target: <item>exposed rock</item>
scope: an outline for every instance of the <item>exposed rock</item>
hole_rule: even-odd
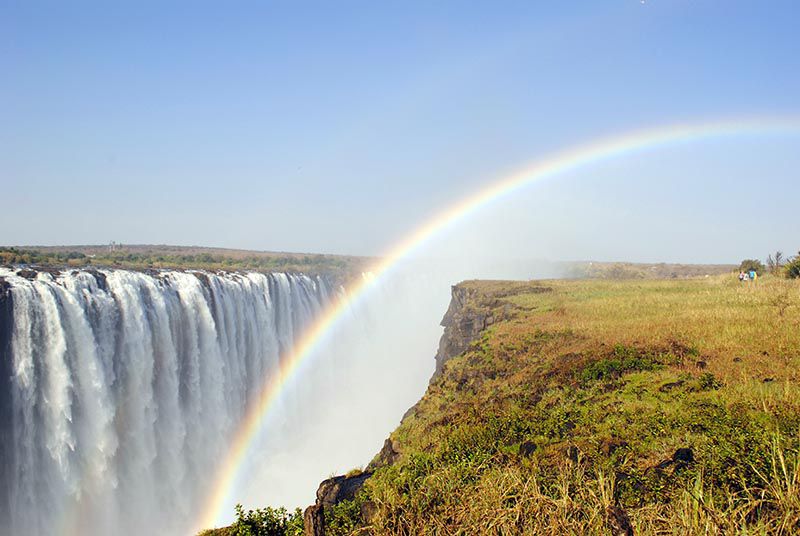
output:
[[[91,274],[95,279],[99,288],[105,291],[108,291],[107,278],[105,274],[97,270],[91,269],[86,269],[85,272]]]
[[[385,441],[383,446],[379,452],[368,465],[366,469],[371,472],[381,467],[392,465],[396,462],[400,454],[400,448],[399,443],[388,437]]]
[[[634,536],[633,528],[630,519],[625,511],[618,505],[607,506],[606,513],[606,523],[610,530],[612,536]]]
[[[706,361],[702,360],[698,360],[696,363],[697,368],[704,369],[708,366],[707,365]]]
[[[37,271],[28,269],[22,269],[18,271],[17,270],[17,275],[24,278],[31,280],[32,280],[36,279],[37,275]]]
[[[325,532],[324,527],[324,510],[322,505],[315,504],[308,507],[304,512],[303,520],[304,522],[304,536],[324,536]]]
[[[325,510],[343,501],[352,500],[363,486],[365,481],[372,476],[373,471],[366,471],[353,476],[338,476],[330,478],[322,482],[317,491],[315,504],[307,508],[304,512],[304,536],[325,536]]]
[[[487,313],[470,310],[468,303],[477,296],[475,291],[456,285],[451,289],[451,302],[441,322],[444,330],[435,359],[436,363],[434,378],[440,374],[446,361],[464,352],[471,342],[475,340],[482,330],[487,327]]]
[[[496,295],[488,296],[482,295],[475,289],[459,284],[451,287],[451,302],[441,322],[444,329],[435,358],[436,366],[433,378],[438,377],[442,370],[444,363],[450,359],[463,353],[482,331],[493,324],[510,317],[514,314],[514,306],[510,303],[500,301],[503,295]],[[529,292],[546,292],[552,290],[545,287],[531,287]]]

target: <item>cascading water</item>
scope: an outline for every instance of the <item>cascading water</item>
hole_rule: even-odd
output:
[[[324,278],[293,274],[215,274],[203,272],[162,272],[155,274],[117,270],[24,273],[0,268],[0,427],[3,439],[0,454],[0,534],[182,534],[189,529],[229,439],[265,379],[274,373],[296,337],[333,296]]]

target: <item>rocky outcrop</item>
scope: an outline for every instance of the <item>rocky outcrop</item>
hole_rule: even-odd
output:
[[[370,471],[366,471],[352,476],[338,476],[330,478],[322,482],[317,491],[315,504],[307,508],[304,513],[304,532],[306,536],[325,536],[325,511],[344,501],[353,500],[358,492],[363,486],[365,481],[374,474]]]
[[[433,378],[437,377],[442,372],[445,362],[467,350],[470,344],[478,338],[482,331],[496,322],[510,316],[514,312],[511,304],[499,300],[500,296],[489,297],[465,283],[452,286],[451,293],[451,302],[441,322],[444,329],[435,358],[436,364]]]
[[[400,456],[400,448],[399,443],[390,437],[386,439],[383,446],[379,452],[367,466],[367,471],[374,471],[378,468],[394,464]]]
[[[466,351],[471,343],[477,339],[486,328],[499,321],[511,317],[515,308],[509,303],[500,299],[504,296],[499,293],[487,294],[471,287],[468,282],[452,286],[450,304],[441,322],[444,329],[435,358],[436,365],[432,380],[440,375],[446,362]],[[401,445],[391,437],[386,439],[382,448],[369,464],[365,472],[353,477],[339,476],[323,481],[319,486],[316,503],[304,511],[304,528],[305,536],[324,536],[325,510],[342,501],[353,499],[364,483],[377,469],[394,464],[401,456]],[[375,505],[368,503],[362,506],[361,515],[367,522]],[[415,412],[416,404],[406,412],[402,420]],[[551,289],[537,287],[531,290],[545,292]]]

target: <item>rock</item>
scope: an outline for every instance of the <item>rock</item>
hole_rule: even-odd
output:
[[[468,305],[469,301],[475,297],[476,292],[456,285],[451,288],[451,302],[441,322],[444,329],[435,358],[436,364],[434,379],[440,374],[446,361],[464,352],[472,341],[476,339],[480,333],[486,326],[486,315],[476,311],[470,311]]]
[[[733,362],[737,362],[737,363],[742,361],[742,358],[737,356],[733,358]]]
[[[86,269],[85,271],[94,277],[96,281],[99,288],[105,291],[108,291],[107,280],[106,275],[98,270],[90,269]]]
[[[618,505],[607,506],[606,513],[606,523],[611,532],[611,536],[634,536],[633,528],[630,519],[625,511]]]
[[[381,467],[393,465],[398,459],[400,455],[400,448],[398,443],[390,438],[387,438],[384,443],[383,446],[379,452],[367,466],[367,471],[371,472]]]
[[[330,507],[343,501],[352,500],[358,491],[362,488],[365,481],[373,475],[372,471],[366,471],[354,476],[336,476],[323,481],[320,485],[317,491],[317,503],[326,507]]]
[[[31,280],[37,279],[36,278],[38,273],[34,270],[26,269],[22,269],[18,271],[17,270],[17,275],[24,278]]]
[[[324,527],[324,508],[320,505],[316,504],[306,508],[303,518],[304,526],[304,536],[324,536],[325,532]]]
[[[699,359],[696,363],[696,366],[701,369],[705,369],[707,366],[707,365],[706,361],[700,360]]]
[[[533,455],[537,448],[536,444],[530,441],[524,441],[519,447],[519,455],[523,457],[528,458]]]
[[[476,340],[482,331],[491,325],[511,317],[514,312],[514,305],[507,303],[502,303],[497,295],[483,299],[478,291],[459,284],[451,287],[451,302],[440,324],[445,328],[440,341],[436,356],[436,367],[432,380],[440,375],[446,361],[465,352],[471,343]],[[541,287],[530,288],[529,292],[546,292],[552,289]]]
[[[363,486],[365,481],[372,476],[373,471],[366,471],[353,476],[335,476],[324,481],[320,484],[316,494],[316,502],[304,510],[304,536],[325,536],[325,509],[344,501],[352,500]]]

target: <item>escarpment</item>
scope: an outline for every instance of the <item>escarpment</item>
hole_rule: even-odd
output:
[[[515,309],[510,303],[502,301],[502,293],[489,294],[476,288],[469,281],[452,286],[450,304],[441,322],[444,329],[435,358],[435,370],[431,382],[440,376],[447,361],[465,352],[473,342],[479,338],[484,330],[501,320],[507,319],[513,316]],[[304,530],[306,536],[325,536],[325,512],[341,502],[352,500],[376,470],[394,464],[402,455],[402,445],[396,438],[388,437],[383,446],[367,466],[366,471],[353,476],[337,476],[323,481],[317,491],[315,504],[307,507],[304,513]],[[360,514],[364,522],[369,522],[370,510],[370,502],[362,506]],[[414,405],[405,413],[401,422],[414,413],[418,405]]]

